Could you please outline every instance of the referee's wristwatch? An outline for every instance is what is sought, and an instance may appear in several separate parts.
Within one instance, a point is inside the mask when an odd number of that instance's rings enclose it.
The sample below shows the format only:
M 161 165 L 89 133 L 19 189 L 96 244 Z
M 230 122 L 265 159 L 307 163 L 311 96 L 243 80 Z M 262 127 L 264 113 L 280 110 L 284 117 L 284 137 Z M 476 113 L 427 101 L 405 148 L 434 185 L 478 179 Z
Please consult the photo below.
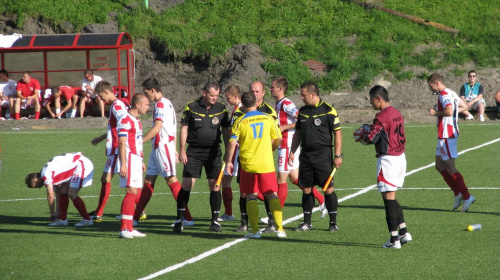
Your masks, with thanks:
M 335 158 L 339 158 L 343 159 L 344 155 L 345 154 L 339 154 L 341 155 L 336 155 L 334 156 Z

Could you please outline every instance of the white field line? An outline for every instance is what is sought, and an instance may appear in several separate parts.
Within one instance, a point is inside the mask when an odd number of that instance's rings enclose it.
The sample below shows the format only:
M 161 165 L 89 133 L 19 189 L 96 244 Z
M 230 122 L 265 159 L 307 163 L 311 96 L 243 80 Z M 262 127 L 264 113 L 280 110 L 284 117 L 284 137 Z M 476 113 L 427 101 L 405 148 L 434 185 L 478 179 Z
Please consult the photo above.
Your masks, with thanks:
M 398 191 L 413 190 L 450 190 L 446 187 L 441 188 L 435 187 L 419 187 L 417 188 L 405 187 L 398 190 Z M 45 201 L 46 199 L 44 196 L 39 198 L 30 198 L 16 199 L 12 199 L 0 200 L 0 202 L 11 202 L 28 201 L 32 201 L 41 200 Z M 500 190 L 500 187 L 468 187 L 468 189 L 473 190 Z M 358 190 L 362 190 L 365 188 L 336 188 L 335 191 L 347 191 Z M 154 193 L 153 196 L 158 195 L 171 195 L 171 193 Z M 209 192 L 191 192 L 191 194 L 209 194 Z M 97 198 L 100 196 L 79 196 L 82 198 Z M 122 194 L 118 195 L 110 195 L 110 197 L 116 197 L 123 198 Z M 296 190 L 289 190 L 289 192 L 302 192 L 302 190 L 298 189 Z
M 149 275 L 139 279 L 141 280 L 152 279 L 183 267 L 186 265 L 194 263 L 228 248 L 239 243 L 248 240 L 244 238 L 240 238 L 232 241 L 196 256 L 185 261 L 168 267 L 155 273 Z M 360 190 L 354 193 L 339 199 L 339 203 L 344 201 L 355 197 L 365 193 L 375 188 L 377 185 L 371 185 Z M 496 139 L 477 146 L 458 152 L 461 154 L 478 149 L 480 148 L 494 143 L 500 141 L 500 137 Z M 430 167 L 434 166 L 434 163 L 418 168 L 406 173 L 405 176 L 408 176 L 415 173 Z M 303 214 L 301 214 L 290 218 L 283 221 L 283 225 L 284 225 L 297 220 L 303 217 Z M 315 207 L 314 211 L 318 211 L 320 209 Z

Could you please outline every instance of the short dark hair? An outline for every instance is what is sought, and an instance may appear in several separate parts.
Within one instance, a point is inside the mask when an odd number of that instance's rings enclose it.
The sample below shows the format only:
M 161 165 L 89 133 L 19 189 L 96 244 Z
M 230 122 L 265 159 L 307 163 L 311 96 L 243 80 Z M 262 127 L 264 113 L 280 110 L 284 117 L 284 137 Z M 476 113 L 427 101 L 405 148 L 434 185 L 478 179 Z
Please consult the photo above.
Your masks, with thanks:
M 319 96 L 319 89 L 317 85 L 314 82 L 310 81 L 306 81 L 308 82 L 304 82 L 300 87 L 301 89 L 304 88 L 306 89 L 308 93 L 314 93 Z
M 244 92 L 241 97 L 241 101 L 243 106 L 246 108 L 254 107 L 256 104 L 256 98 L 254 93 L 252 92 Z
M 477 72 L 475 70 L 471 70 L 468 72 L 468 76 L 469 75 L 473 73 L 477 75 Z
M 105 92 L 107 90 L 113 93 L 113 89 L 111 84 L 108 81 L 102 80 L 101 81 L 97 83 L 94 90 L 97 94 Z
M 89 74 L 93 75 L 93 71 L 91 69 L 88 69 L 84 70 L 84 76 L 85 74 Z
M 34 178 L 35 179 L 41 178 L 41 173 L 31 173 L 27 175 L 25 179 L 25 182 L 28 188 L 34 188 L 37 186 L 35 185 L 36 186 L 31 186 L 31 182 Z
M 142 83 L 143 88 L 147 90 L 151 90 L 154 89 L 159 92 L 161 92 L 161 87 L 159 84 L 159 83 L 156 78 L 152 77 L 151 77 L 147 79 Z
M 1 69 L 0 72 L 0 74 L 4 74 L 6 77 L 10 77 L 9 76 L 8 72 L 4 69 Z
M 285 93 L 286 93 L 288 85 L 287 79 L 284 77 L 277 77 L 273 79 L 272 82 L 275 82 L 277 86 L 281 87 Z
M 443 76 L 437 73 L 433 73 L 427 80 L 428 83 L 434 83 L 438 81 L 442 83 L 443 83 L 443 78 L 444 80 Z
M 219 90 L 219 85 L 217 83 L 213 82 L 208 82 L 208 84 L 207 82 L 203 88 L 203 91 L 208 92 L 211 88 L 215 90 Z
M 377 85 L 373 87 L 372 87 L 369 93 L 369 96 L 372 97 L 379 97 L 383 99 L 384 101 L 389 102 L 389 96 L 388 92 L 383 86 Z
M 137 93 L 133 96 L 132 101 L 132 105 L 135 109 L 136 107 L 136 105 L 141 102 L 143 98 L 147 99 L 149 100 L 145 94 L 141 93 Z
M 55 86 L 57 87 L 52 87 L 51 90 L 52 94 L 56 94 L 55 93 L 60 91 L 59 87 Z
M 31 78 L 31 72 L 29 71 L 25 71 L 24 70 L 23 75 L 26 74 L 30 76 Z

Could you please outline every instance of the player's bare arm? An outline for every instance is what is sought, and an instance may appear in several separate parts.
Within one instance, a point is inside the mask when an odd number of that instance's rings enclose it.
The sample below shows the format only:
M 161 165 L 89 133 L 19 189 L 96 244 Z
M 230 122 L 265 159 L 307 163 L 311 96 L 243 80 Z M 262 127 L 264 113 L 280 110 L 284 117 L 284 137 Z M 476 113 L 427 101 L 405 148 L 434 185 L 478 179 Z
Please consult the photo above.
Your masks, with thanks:
M 155 120 L 154 123 L 153 127 L 149 130 L 143 138 L 143 143 L 148 141 L 152 139 L 154 137 L 160 132 L 163 122 L 164 121 L 159 120 Z
M 186 150 L 186 146 L 188 131 L 188 127 L 187 125 L 183 125 L 182 127 L 181 125 L 180 136 L 179 156 L 179 160 L 182 164 L 186 165 L 188 160 L 187 157 Z
M 335 154 L 333 155 L 341 155 L 342 153 L 342 133 L 340 129 L 334 131 L 334 146 Z M 340 165 L 341 167 L 343 161 L 342 157 L 334 157 L 334 165 L 336 168 L 340 168 Z
M 295 124 L 297 123 L 293 123 L 291 124 L 281 125 L 280 128 L 281 132 L 283 132 L 287 130 L 295 128 Z
M 120 175 L 122 178 L 126 178 L 128 173 L 127 174 L 127 169 L 126 150 L 126 145 L 127 137 L 119 137 L 119 148 L 120 168 Z
M 274 151 L 279 147 L 282 142 L 282 141 L 283 140 L 281 136 L 280 138 L 274 139 L 272 145 L 272 150 Z
M 238 141 L 229 141 L 229 142 L 224 160 L 226 164 L 226 169 L 229 174 L 232 174 L 234 166 L 231 160 L 228 160 L 232 158 L 236 148 L 237 142 Z
M 452 116 L 453 114 L 453 107 L 452 105 L 447 105 L 443 111 L 437 111 L 434 109 L 433 108 L 429 110 L 429 114 L 433 116 Z M 461 102 L 459 100 L 459 104 L 462 103 L 462 104 L 464 103 L 463 101 Z M 467 108 L 466 106 L 465 108 Z M 460 108 L 460 105 L 459 106 Z
M 290 152 L 288 163 L 289 165 L 293 166 L 294 158 L 294 154 L 298 147 L 299 147 L 301 140 L 301 130 L 296 130 L 294 135 L 292 139 L 292 143 L 291 147 Z
M 55 220 L 57 215 L 56 214 L 55 208 L 54 189 L 52 183 L 51 183 L 47 185 L 46 184 L 47 199 L 48 205 L 50 212 L 50 218 L 51 220 Z

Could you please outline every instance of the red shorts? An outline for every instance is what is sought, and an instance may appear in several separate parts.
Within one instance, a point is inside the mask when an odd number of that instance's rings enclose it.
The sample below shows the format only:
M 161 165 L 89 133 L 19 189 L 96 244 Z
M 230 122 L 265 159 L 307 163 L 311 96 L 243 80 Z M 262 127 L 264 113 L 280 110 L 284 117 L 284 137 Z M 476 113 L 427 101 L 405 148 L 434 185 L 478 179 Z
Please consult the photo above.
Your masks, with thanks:
M 241 193 L 249 194 L 250 193 L 256 193 L 261 192 L 259 193 L 266 194 L 272 193 L 278 191 L 277 178 L 275 172 L 265 173 L 249 173 L 245 171 L 241 167 L 240 180 L 240 189 Z

